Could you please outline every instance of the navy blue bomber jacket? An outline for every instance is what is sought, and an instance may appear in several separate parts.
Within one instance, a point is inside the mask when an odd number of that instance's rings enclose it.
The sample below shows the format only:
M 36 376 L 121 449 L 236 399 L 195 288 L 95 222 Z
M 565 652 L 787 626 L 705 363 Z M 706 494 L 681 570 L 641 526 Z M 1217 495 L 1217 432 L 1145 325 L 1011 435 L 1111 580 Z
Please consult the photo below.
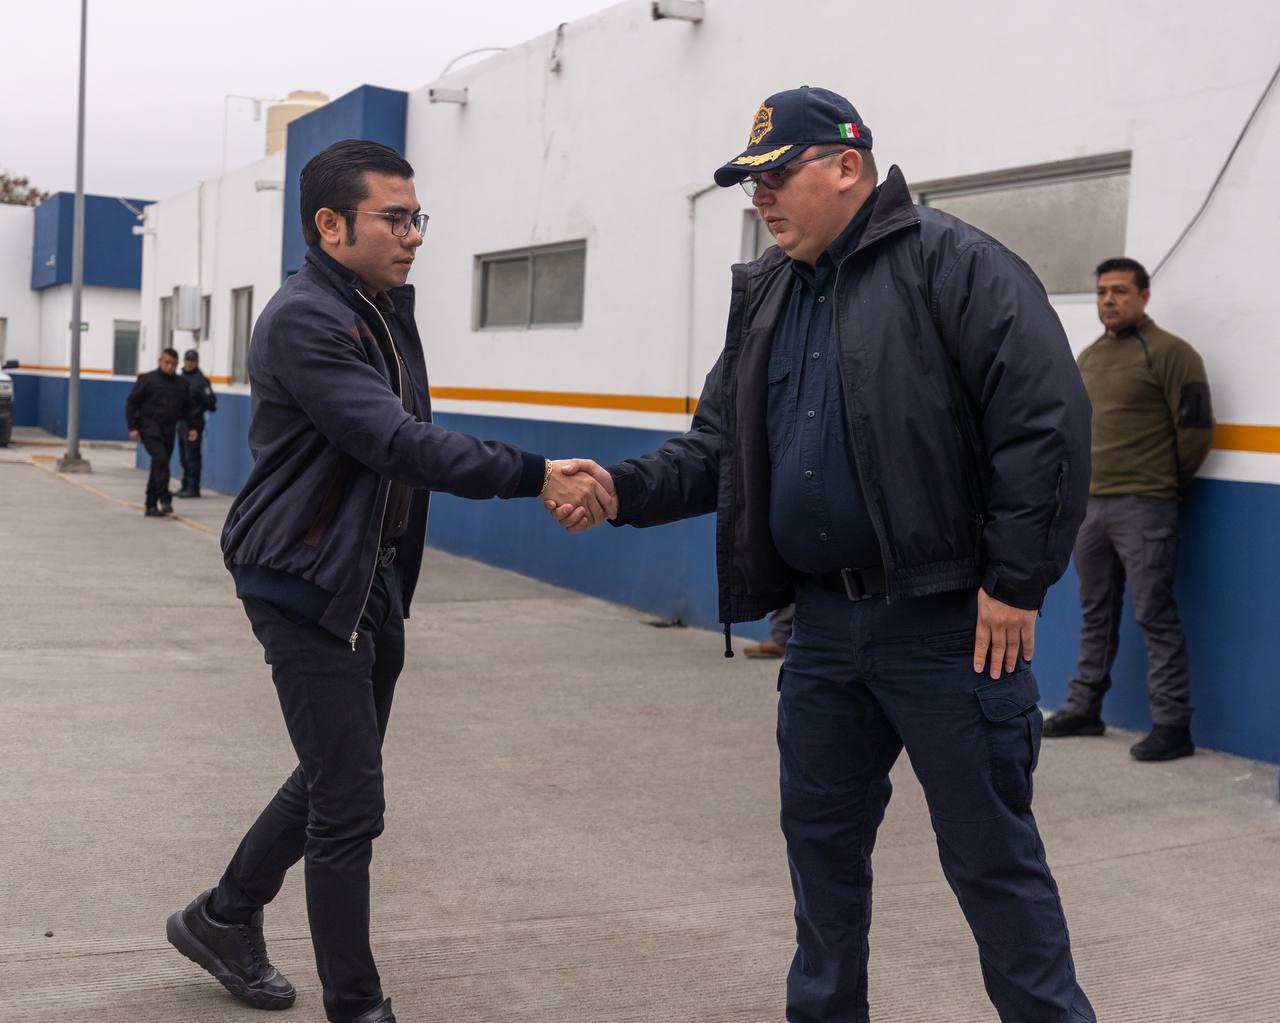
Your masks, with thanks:
M 889 171 L 862 238 L 836 271 L 833 304 L 834 339 L 853 461 L 879 545 L 890 600 L 977 587 L 1015 608 L 1036 609 L 1065 569 L 1087 504 L 1090 469 L 1090 404 L 1061 324 L 1038 279 L 1023 261 L 991 237 L 941 211 L 916 205 L 897 167 Z M 776 245 L 755 261 L 734 266 L 725 348 L 708 375 L 691 429 L 651 454 L 610 465 L 620 505 L 615 525 L 650 526 L 716 511 L 720 621 L 750 621 L 793 601 L 797 574 L 779 555 L 770 533 L 771 470 L 766 423 L 768 372 L 774 335 L 792 287 L 790 261 Z
M 248 441 L 255 465 L 230 509 L 221 537 L 224 562 L 235 578 L 237 595 L 273 600 L 353 644 L 373 577 L 385 507 L 392 479 L 414 488 L 407 529 L 399 544 L 398 560 L 407 615 L 421 565 L 431 490 L 473 499 L 531 497 L 542 491 L 546 459 L 503 442 L 485 441 L 431 424 L 427 371 L 414 316 L 414 289 L 407 285 L 389 291 L 396 312 L 390 325 L 349 270 L 313 248 L 302 266 L 267 303 L 254 328 L 248 363 L 252 391 Z M 377 338 L 396 346 L 416 395 L 419 416 L 409 415 L 393 387 Z

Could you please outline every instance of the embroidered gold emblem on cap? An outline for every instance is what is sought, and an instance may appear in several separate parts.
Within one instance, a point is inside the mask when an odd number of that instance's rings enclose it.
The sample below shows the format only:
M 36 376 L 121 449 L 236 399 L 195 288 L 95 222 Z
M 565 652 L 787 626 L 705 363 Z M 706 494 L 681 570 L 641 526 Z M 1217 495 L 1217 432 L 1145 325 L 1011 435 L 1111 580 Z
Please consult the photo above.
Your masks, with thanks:
M 766 106 L 762 104 L 757 111 L 753 122 L 748 145 L 759 145 L 767 135 L 773 130 L 772 115 L 774 108 Z
M 775 160 L 793 148 L 792 143 L 759 155 L 743 155 L 734 160 L 734 164 L 755 167 Z

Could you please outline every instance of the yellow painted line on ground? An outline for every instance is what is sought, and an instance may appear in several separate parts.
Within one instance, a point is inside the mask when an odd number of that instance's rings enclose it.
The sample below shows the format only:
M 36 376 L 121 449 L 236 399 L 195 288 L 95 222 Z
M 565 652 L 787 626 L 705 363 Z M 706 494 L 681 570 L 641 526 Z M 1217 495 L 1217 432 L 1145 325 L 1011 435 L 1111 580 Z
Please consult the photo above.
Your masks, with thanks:
M 127 501 L 105 492 L 75 477 L 57 471 L 56 462 L 60 456 L 33 454 L 30 458 L 31 463 L 55 478 L 86 491 L 96 496 L 123 507 L 139 512 L 145 511 L 144 505 Z M 188 527 L 209 535 L 218 535 L 216 531 L 201 523 L 176 513 L 168 517 Z
M 1218 424 L 1215 429 L 1213 447 L 1219 450 L 1224 450 L 1280 454 L 1280 426 L 1247 425 L 1241 424 Z

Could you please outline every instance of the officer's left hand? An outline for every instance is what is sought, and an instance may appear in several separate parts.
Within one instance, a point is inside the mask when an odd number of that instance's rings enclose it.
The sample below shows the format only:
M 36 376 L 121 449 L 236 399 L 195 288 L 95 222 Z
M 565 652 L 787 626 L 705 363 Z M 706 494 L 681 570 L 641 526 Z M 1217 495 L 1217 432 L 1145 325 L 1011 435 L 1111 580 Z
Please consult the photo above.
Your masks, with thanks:
M 187 432 L 187 438 L 189 442 L 195 442 L 198 436 L 198 431 L 192 429 Z
M 985 670 L 990 653 L 990 677 L 997 681 L 1003 672 L 1012 672 L 1016 666 L 1019 650 L 1028 662 L 1033 658 L 1037 611 L 1017 608 L 1001 602 L 978 589 L 978 611 L 973 662 L 974 672 L 981 674 Z

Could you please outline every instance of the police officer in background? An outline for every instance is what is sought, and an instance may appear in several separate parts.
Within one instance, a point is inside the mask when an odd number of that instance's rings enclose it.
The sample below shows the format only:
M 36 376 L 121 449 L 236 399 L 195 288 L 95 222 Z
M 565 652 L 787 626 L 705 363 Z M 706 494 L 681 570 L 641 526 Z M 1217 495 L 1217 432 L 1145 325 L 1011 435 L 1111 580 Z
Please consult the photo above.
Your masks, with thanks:
M 202 444 L 206 412 L 215 412 L 217 407 L 217 398 L 208 379 L 199 368 L 198 353 L 194 348 L 184 352 L 182 376 L 191 390 L 195 413 L 196 436 L 193 440 L 184 433 L 179 436 L 179 450 L 183 473 L 182 489 L 175 495 L 180 498 L 199 498 L 202 468 Z
M 126 415 L 130 438 L 143 444 L 151 460 L 145 498 L 145 514 L 149 517 L 162 517 L 172 513 L 172 495 L 169 489 L 170 469 L 176 430 L 181 423 L 188 443 L 198 436 L 197 425 L 198 415 L 191 391 L 186 382 L 177 376 L 178 354 L 175 349 L 167 348 L 161 352 L 157 369 L 139 376 L 126 401 Z
M 890 771 L 905 746 L 928 803 L 943 869 L 978 944 L 986 989 L 1004 1023 L 1080 1023 L 1096 1017 L 1076 978 L 1065 917 L 1030 805 L 1042 722 L 1031 661 L 1037 612 L 1049 586 L 1064 572 L 1086 501 L 1089 471 L 1089 404 L 1060 323 L 1033 271 L 998 242 L 938 210 L 916 206 L 896 166 L 878 186 L 870 131 L 847 99 L 806 86 L 769 97 L 757 111 L 747 148 L 714 174 L 719 186 L 742 184 L 778 244 L 752 263 L 734 266 L 726 345 L 706 382 L 691 429 L 651 454 L 589 472 L 617 493 L 616 525 L 649 526 L 716 511 L 721 621 L 752 621 L 795 600 L 795 623 L 780 675 L 778 717 L 781 813 L 796 904 L 797 946 L 786 988 L 790 1023 L 866 1023 L 867 975 L 874 839 L 891 794 Z M 585 512 L 552 509 L 571 532 L 586 527 Z

